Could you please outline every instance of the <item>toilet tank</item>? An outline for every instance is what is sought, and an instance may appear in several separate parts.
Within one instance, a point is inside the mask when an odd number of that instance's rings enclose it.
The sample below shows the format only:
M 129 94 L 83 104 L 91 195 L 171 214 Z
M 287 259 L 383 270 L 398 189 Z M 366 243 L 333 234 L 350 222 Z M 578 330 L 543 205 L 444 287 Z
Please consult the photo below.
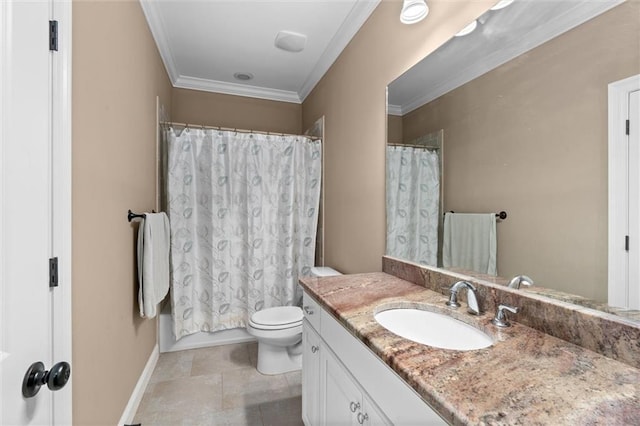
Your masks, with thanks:
M 324 266 L 316 266 L 318 267 L 313 267 L 311 268 L 311 272 L 312 276 L 317 277 L 324 277 L 331 276 L 342 275 L 341 273 L 330 267 Z

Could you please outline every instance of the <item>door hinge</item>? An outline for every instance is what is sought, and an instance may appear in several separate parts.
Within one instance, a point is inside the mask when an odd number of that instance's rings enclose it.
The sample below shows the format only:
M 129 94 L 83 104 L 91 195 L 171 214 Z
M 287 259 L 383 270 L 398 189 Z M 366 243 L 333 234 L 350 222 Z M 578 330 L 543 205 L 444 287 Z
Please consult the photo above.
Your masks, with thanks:
M 58 285 L 58 257 L 54 257 L 49 259 L 49 287 L 57 287 Z
M 54 20 L 50 20 L 52 21 L 49 21 L 49 50 L 52 51 L 58 51 L 58 21 Z
M 630 135 L 630 120 L 626 120 L 625 130 L 626 134 L 626 135 Z
M 625 236 L 625 250 L 628 251 L 629 251 L 629 236 L 627 236 L 629 235 Z

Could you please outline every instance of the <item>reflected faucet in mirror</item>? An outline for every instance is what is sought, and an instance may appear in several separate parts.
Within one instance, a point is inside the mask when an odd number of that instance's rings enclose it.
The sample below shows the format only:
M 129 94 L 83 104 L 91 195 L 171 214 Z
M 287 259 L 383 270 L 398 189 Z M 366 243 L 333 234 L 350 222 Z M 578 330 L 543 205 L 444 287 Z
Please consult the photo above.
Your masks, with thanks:
M 518 275 L 511 279 L 508 285 L 509 288 L 518 289 L 520 288 L 521 284 L 523 284 L 528 287 L 533 286 L 534 283 L 532 279 L 525 275 Z

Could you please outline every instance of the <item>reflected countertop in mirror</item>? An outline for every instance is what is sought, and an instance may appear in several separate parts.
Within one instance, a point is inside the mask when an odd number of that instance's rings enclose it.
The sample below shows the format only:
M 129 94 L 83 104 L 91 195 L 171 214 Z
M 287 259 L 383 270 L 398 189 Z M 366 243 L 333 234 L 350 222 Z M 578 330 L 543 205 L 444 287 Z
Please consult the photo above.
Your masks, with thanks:
M 640 82 L 640 1 L 563 1 L 535 2 L 516 0 L 510 7 L 497 11 L 488 11 L 479 18 L 476 30 L 468 36 L 455 37 L 390 84 L 388 88 L 389 143 L 407 143 L 430 133 L 442 130 L 444 142 L 441 176 L 441 211 L 488 212 L 506 210 L 510 217 L 497 225 L 497 267 L 499 277 L 481 277 L 505 285 L 507 277 L 523 274 L 531 276 L 537 285 L 523 290 L 639 320 L 638 309 L 621 309 L 608 306 L 609 288 L 608 256 L 609 252 L 608 163 L 609 123 L 608 89 L 610 84 L 637 76 Z M 630 285 L 640 289 L 639 281 Z

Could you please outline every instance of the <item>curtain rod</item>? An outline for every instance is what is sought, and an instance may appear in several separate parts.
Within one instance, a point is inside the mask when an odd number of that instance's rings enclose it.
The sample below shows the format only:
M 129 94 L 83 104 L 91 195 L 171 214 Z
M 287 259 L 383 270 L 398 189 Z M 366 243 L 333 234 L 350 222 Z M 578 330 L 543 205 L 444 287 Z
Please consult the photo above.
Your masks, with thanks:
M 289 134 L 285 133 L 275 132 L 271 132 L 252 130 L 214 126 L 199 125 L 186 123 L 172 122 L 159 122 L 163 125 L 184 127 L 187 128 L 194 128 L 207 129 L 238 132 L 245 133 L 260 134 L 282 136 L 300 136 L 308 138 L 312 140 L 320 140 L 320 137 L 304 135 Z
M 390 143 L 389 143 L 386 145 L 391 146 L 409 147 L 418 148 L 428 149 L 439 150 L 440 148 L 441 147 L 425 145 L 413 144 Z

